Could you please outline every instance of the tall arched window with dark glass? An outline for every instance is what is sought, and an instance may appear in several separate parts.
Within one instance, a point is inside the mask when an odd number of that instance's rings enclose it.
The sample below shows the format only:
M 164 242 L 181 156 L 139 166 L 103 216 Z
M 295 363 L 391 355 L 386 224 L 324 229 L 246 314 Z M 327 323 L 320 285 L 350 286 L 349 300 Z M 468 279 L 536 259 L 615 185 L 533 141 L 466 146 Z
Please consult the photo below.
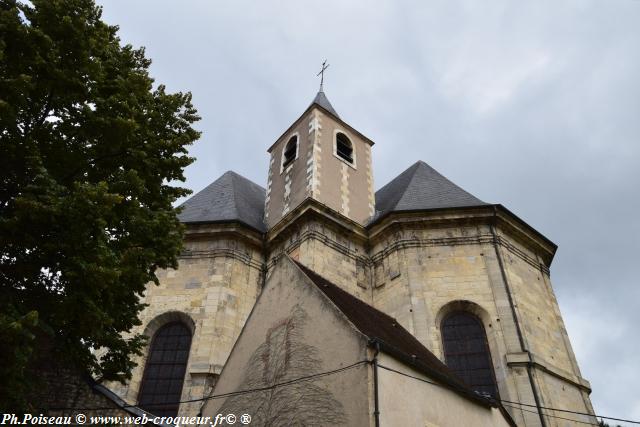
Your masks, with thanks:
M 152 339 L 139 394 L 138 403 L 141 408 L 155 415 L 162 416 L 177 416 L 183 385 L 192 337 L 190 329 L 181 322 L 174 322 L 165 325 L 156 332 Z
M 465 312 L 455 312 L 446 316 L 442 321 L 441 328 L 446 365 L 472 389 L 478 392 L 494 397 L 498 396 L 495 378 L 485 331 L 481 321 L 471 313 Z

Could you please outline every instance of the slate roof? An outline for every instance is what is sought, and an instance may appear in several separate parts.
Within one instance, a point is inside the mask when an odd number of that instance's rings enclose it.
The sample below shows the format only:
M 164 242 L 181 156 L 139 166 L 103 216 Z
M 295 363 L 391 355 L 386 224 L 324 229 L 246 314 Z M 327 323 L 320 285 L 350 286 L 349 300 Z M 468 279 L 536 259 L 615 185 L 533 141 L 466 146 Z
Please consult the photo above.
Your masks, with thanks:
M 265 189 L 240 175 L 232 171 L 228 171 L 215 181 L 180 205 L 184 210 L 177 216 L 182 223 L 190 223 L 238 221 L 260 232 L 266 232 L 266 226 L 264 222 Z
M 361 333 L 368 337 L 371 341 L 379 343 L 381 350 L 421 371 L 430 377 L 447 385 L 455 392 L 486 406 L 498 406 L 494 401 L 480 396 L 465 385 L 461 381 L 452 371 L 393 318 L 353 296 L 305 266 L 294 260 L 297 265 L 305 274 L 337 307 Z
M 376 192 L 375 196 L 376 204 L 376 219 L 381 217 L 391 212 L 425 210 L 443 208 L 482 206 L 487 204 L 461 188 L 449 180 L 423 161 L 418 161 Z
M 317 104 L 326 110 L 330 112 L 338 118 L 340 118 L 338 114 L 335 110 L 322 90 L 320 90 L 310 105 Z

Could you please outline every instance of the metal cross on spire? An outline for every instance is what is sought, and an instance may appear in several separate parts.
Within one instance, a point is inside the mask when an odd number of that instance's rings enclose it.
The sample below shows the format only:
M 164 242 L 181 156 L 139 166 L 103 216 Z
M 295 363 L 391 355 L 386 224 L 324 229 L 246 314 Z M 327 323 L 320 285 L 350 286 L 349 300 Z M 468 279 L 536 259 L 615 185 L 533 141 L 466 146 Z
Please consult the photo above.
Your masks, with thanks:
M 326 58 L 322 64 L 322 68 L 321 70 L 317 75 L 317 76 L 321 76 L 320 89 L 320 90 L 318 91 L 323 92 L 323 84 L 324 74 L 325 70 L 329 67 L 329 63 L 328 65 Z

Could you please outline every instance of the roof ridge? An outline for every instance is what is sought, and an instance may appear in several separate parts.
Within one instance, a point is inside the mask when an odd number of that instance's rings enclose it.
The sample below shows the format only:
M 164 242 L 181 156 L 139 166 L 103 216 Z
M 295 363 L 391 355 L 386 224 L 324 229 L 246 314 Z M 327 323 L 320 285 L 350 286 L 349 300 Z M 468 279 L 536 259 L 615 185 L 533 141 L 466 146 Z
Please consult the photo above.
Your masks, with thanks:
M 445 184 L 452 187 L 477 200 L 482 203 L 485 203 L 479 199 L 459 186 L 442 174 L 425 162 L 419 159 L 412 167 L 416 167 L 412 174 L 412 179 L 408 184 L 401 198 L 398 203 L 402 202 L 404 198 L 407 194 L 409 189 L 416 184 L 414 178 L 416 174 L 423 170 L 432 174 L 442 179 Z
M 237 188 L 236 179 L 238 175 L 238 174 L 231 170 L 230 170 L 224 173 L 224 175 L 230 175 L 232 192 L 231 190 L 231 202 L 233 207 L 234 213 L 239 217 L 239 213 L 237 205 Z
M 178 217 L 182 223 L 198 223 L 238 221 L 262 233 L 266 231 L 264 220 L 264 203 L 266 192 L 264 188 L 234 171 L 228 170 L 207 186 L 181 204 L 182 211 Z
M 392 185 L 406 177 L 412 178 L 401 188 L 401 191 L 393 191 L 390 200 L 391 202 L 389 207 L 388 205 L 384 211 L 391 211 L 395 209 L 404 195 L 416 171 L 418 166 L 421 161 L 418 161 L 407 168 L 378 190 L 376 193 L 382 192 L 388 188 L 391 188 Z
M 392 211 L 415 211 L 448 208 L 479 206 L 484 206 L 488 204 L 479 199 L 456 184 L 440 173 L 424 161 L 419 160 L 406 169 L 377 191 L 375 195 L 376 201 L 376 217 L 371 221 L 376 221 Z

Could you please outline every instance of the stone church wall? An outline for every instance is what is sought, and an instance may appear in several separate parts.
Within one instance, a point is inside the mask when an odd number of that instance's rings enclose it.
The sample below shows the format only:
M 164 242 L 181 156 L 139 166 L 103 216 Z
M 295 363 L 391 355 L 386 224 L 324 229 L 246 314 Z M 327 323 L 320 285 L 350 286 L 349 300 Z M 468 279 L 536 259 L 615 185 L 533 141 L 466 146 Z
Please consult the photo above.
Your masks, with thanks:
M 159 286 L 149 284 L 143 301 L 149 305 L 141 314 L 142 325 L 136 331 L 151 337 L 161 327 L 168 322 L 178 320 L 188 325 L 192 330 L 193 336 L 181 400 L 198 399 L 208 394 L 223 366 L 256 300 L 262 286 L 262 267 L 263 257 L 261 248 L 246 242 L 242 237 L 215 233 L 205 238 L 187 237 L 184 251 L 179 260 L 179 269 L 158 271 Z M 144 355 L 136 360 L 138 365 L 133 371 L 131 381 L 125 386 L 110 384 L 111 388 L 129 403 L 136 403 L 144 371 L 148 348 Z M 180 414 L 196 414 L 200 410 L 201 402 L 180 405 Z
M 419 222 L 406 223 L 378 234 L 371 251 L 371 257 L 374 267 L 374 306 L 394 317 L 429 349 L 444 361 L 440 329 L 440 324 L 445 315 L 455 310 L 472 311 L 482 322 L 486 333 L 497 383 L 501 397 L 512 401 L 525 400 L 534 402 L 533 395 L 526 371 L 508 367 L 506 354 L 521 352 L 510 304 L 502 277 L 490 227 L 480 224 L 462 224 L 446 227 L 442 225 L 426 226 Z M 513 411 L 514 420 L 523 425 L 537 425 L 540 420 L 518 411 Z
M 525 342 L 535 368 L 535 372 L 541 392 L 541 406 L 564 408 L 576 411 L 593 412 L 588 395 L 589 385 L 581 376 L 568 336 L 550 280 L 548 270 L 544 265 L 540 266 L 540 261 L 536 254 L 508 236 L 502 235 L 500 237 L 504 242 L 501 248 L 508 281 L 512 289 L 514 302 Z M 554 426 L 554 421 L 549 422 Z
M 284 232 L 275 243 L 270 246 L 268 266 L 270 272 L 273 268 L 278 259 L 285 253 L 297 260 L 344 289 L 367 303 L 371 303 L 371 291 L 369 285 L 369 278 L 366 272 L 366 265 L 367 261 L 365 243 L 349 238 L 345 230 L 314 218 L 304 221 L 300 221 L 296 227 Z

